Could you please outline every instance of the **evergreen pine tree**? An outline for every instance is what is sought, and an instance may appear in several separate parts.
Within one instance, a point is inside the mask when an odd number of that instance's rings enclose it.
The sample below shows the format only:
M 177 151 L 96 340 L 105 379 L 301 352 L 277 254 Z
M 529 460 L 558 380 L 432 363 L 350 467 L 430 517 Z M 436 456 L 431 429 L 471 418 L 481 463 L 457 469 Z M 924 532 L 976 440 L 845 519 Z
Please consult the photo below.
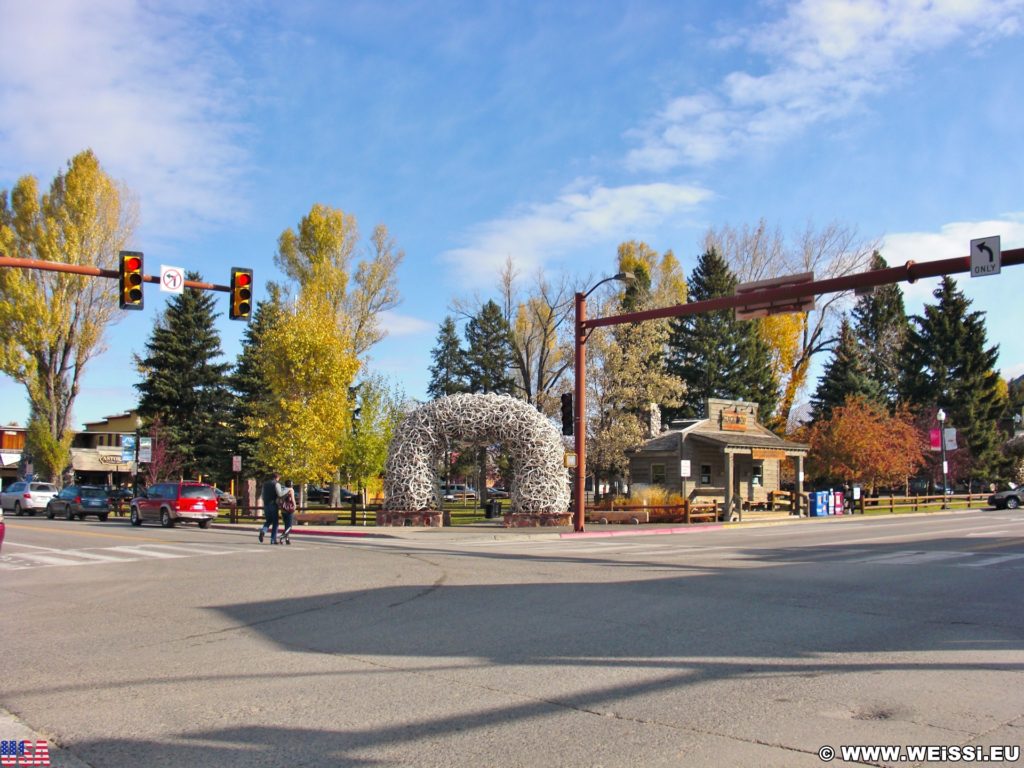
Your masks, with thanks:
M 270 390 L 261 373 L 258 363 L 262 355 L 273 353 L 264 346 L 264 334 L 280 313 L 280 293 L 275 284 L 270 283 L 270 297 L 257 303 L 250 322 L 243 332 L 242 349 L 230 378 L 230 385 L 235 396 L 232 406 L 232 425 L 234 445 L 237 454 L 241 456 L 243 469 L 247 476 L 263 476 L 272 469 L 263 465 L 256 459 L 256 439 L 249 434 L 250 426 L 261 404 L 266 402 L 270 396 Z
M 504 394 L 513 392 L 515 384 L 510 372 L 513 359 L 511 339 L 511 330 L 498 305 L 492 300 L 485 303 L 476 316 L 470 318 L 465 330 L 467 349 L 465 355 L 467 379 L 470 391 L 480 393 L 491 393 Z
M 861 348 L 848 318 L 844 316 L 831 360 L 826 365 L 811 403 L 811 411 L 812 421 L 827 420 L 831 418 L 833 409 L 842 406 L 849 397 L 858 396 L 872 403 L 883 403 L 881 386 L 870 374 Z
M 968 311 L 971 303 L 957 287 L 954 279 L 946 275 L 933 294 L 939 303 L 925 306 L 923 316 L 912 316 L 903 355 L 904 362 L 901 385 L 903 398 L 918 412 L 937 405 L 947 412 L 946 426 L 956 428 L 961 441 L 969 447 L 973 460 L 971 478 L 987 481 L 998 474 L 1000 462 L 1000 440 L 997 429 L 997 421 L 1005 405 L 999 386 L 999 376 L 995 368 L 999 347 L 988 347 L 983 313 Z
M 462 348 L 454 320 L 451 316 L 447 316 L 440 327 L 436 345 L 431 353 L 433 363 L 429 368 L 431 376 L 427 389 L 428 394 L 433 400 L 444 396 L 468 391 L 469 387 L 466 378 L 466 364 L 465 353 Z
M 761 337 L 756 323 L 735 320 L 733 310 L 729 309 L 681 317 L 674 320 L 669 343 L 667 369 L 686 383 L 687 388 L 681 408 L 669 412 L 669 417 L 705 417 L 705 400 L 712 397 L 746 400 L 760 404 L 760 416 L 763 421 L 773 412 L 778 398 L 778 387 L 771 370 L 768 347 Z M 738 280 L 714 248 L 702 255 L 688 282 L 689 300 L 695 302 L 732 294 Z
M 515 382 L 510 370 L 514 359 L 511 329 L 499 306 L 492 300 L 484 304 L 476 315 L 469 320 L 465 329 L 467 348 L 465 356 L 466 364 L 466 377 L 470 391 L 476 393 L 510 394 L 514 391 Z M 478 463 L 477 486 L 479 490 L 479 504 L 484 505 L 486 498 L 487 448 L 481 445 L 478 450 Z
M 891 409 L 898 399 L 902 351 L 909 325 L 905 310 L 902 290 L 898 284 L 878 286 L 870 293 L 859 298 L 852 312 L 855 335 L 862 349 L 864 362 L 870 377 L 879 384 L 882 396 Z M 870 265 L 871 270 L 885 269 L 888 265 L 884 258 L 875 252 Z
M 229 365 L 225 362 L 215 362 L 223 355 L 214 322 L 219 313 L 214 312 L 215 300 L 208 292 L 187 287 L 181 294 L 174 297 L 155 323 L 144 357 L 136 358 L 143 379 L 135 386 L 140 395 L 138 410 L 143 419 L 149 421 L 160 415 L 172 451 L 182 460 L 182 469 L 186 476 L 224 478 L 230 474 L 231 437 L 227 423 L 231 416 L 231 398 L 226 375 Z M 190 280 L 202 280 L 199 274 L 190 272 L 185 276 Z

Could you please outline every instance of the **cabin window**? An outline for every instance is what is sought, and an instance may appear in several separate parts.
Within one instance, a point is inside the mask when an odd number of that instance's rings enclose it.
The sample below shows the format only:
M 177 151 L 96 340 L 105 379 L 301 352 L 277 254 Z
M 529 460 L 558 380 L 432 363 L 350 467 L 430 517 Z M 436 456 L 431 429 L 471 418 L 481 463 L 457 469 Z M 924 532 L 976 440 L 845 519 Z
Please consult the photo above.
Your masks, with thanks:
M 700 485 L 711 485 L 711 465 L 702 464 L 700 470 Z
M 752 484 L 755 486 L 763 486 L 763 463 L 754 463 L 752 469 Z
M 665 464 L 651 464 L 651 484 L 664 484 L 666 476 L 665 473 Z

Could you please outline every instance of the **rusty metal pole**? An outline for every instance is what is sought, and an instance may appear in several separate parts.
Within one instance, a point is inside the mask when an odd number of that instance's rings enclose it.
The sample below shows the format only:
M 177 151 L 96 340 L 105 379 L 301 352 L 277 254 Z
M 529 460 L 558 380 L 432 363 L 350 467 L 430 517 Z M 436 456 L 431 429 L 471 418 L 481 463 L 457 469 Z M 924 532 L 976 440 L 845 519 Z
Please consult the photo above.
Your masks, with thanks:
M 583 324 L 586 318 L 586 294 L 578 291 L 575 295 L 575 315 L 574 334 L 575 348 L 574 435 L 576 462 L 573 488 L 574 496 L 574 506 L 573 523 L 575 532 L 583 532 L 585 527 L 586 428 L 585 409 L 586 375 L 585 345 L 586 341 L 586 332 Z

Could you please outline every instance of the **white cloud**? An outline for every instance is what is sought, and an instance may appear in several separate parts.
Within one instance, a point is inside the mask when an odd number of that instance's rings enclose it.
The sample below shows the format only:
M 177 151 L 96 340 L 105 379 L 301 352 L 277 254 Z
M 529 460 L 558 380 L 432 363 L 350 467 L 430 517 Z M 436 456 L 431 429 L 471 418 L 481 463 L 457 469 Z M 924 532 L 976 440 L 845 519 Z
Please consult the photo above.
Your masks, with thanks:
M 93 149 L 110 175 L 124 180 L 142 201 L 143 226 L 152 233 L 179 233 L 211 221 L 228 221 L 236 217 L 240 198 L 234 191 L 246 154 L 239 148 L 241 133 L 235 102 L 238 79 L 228 58 L 219 54 L 215 28 L 188 17 L 187 9 L 122 0 L 96 0 L 87 3 L 59 1 L 0 3 L 0 113 L 5 117 L 0 133 L 0 174 L 11 180 L 36 168 L 44 185 L 69 158 L 86 148 Z
M 392 311 L 380 312 L 379 319 L 381 327 L 390 337 L 415 335 L 434 330 L 436 325 L 416 317 L 405 315 Z
M 953 222 L 945 225 L 937 232 L 916 232 L 891 234 L 884 237 L 881 251 L 889 266 L 901 266 L 908 261 L 923 262 L 968 256 L 971 239 L 998 235 L 1001 239 L 1002 250 L 1024 247 L 1024 213 L 1006 214 L 1003 218 L 977 222 Z M 908 303 L 930 302 L 932 293 L 937 283 L 938 278 L 919 281 L 913 284 L 902 283 L 903 291 Z M 964 274 L 955 277 L 969 279 L 968 275 Z M 986 278 L 979 279 L 992 281 L 1000 278 Z
M 553 202 L 526 206 L 510 215 L 481 225 L 471 231 L 469 245 L 442 253 L 442 259 L 452 265 L 461 282 L 474 286 L 492 283 L 507 258 L 511 257 L 522 272 L 529 272 L 572 250 L 609 239 L 629 239 L 631 231 L 655 226 L 694 209 L 711 197 L 711 192 L 699 186 L 664 183 L 611 187 L 577 182 L 565 191 Z
M 744 40 L 749 53 L 765 56 L 767 67 L 761 75 L 739 70 L 728 75 L 711 91 L 674 98 L 654 119 L 652 125 L 629 133 L 640 144 L 627 155 L 627 164 L 632 170 L 663 171 L 683 165 L 706 165 L 745 150 L 794 137 L 810 124 L 836 119 L 860 108 L 865 96 L 882 91 L 898 78 L 910 58 L 969 37 L 969 45 L 979 45 L 993 36 L 1018 36 L 1024 28 L 1024 0 L 903 0 L 801 0 L 791 5 L 783 19 L 749 31 L 729 34 L 729 48 Z

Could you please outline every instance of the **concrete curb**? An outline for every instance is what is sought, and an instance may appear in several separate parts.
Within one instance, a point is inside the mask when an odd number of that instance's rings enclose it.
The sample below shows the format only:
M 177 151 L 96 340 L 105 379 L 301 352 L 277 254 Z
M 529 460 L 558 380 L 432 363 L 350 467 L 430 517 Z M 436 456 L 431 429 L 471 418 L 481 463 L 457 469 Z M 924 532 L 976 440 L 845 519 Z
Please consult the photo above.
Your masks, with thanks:
M 27 741 L 46 741 L 49 753 L 50 762 L 47 764 L 55 768 L 91 768 L 88 764 L 60 746 L 46 734 L 38 733 L 18 717 L 5 709 L 0 708 L 0 737 L 4 740 Z

